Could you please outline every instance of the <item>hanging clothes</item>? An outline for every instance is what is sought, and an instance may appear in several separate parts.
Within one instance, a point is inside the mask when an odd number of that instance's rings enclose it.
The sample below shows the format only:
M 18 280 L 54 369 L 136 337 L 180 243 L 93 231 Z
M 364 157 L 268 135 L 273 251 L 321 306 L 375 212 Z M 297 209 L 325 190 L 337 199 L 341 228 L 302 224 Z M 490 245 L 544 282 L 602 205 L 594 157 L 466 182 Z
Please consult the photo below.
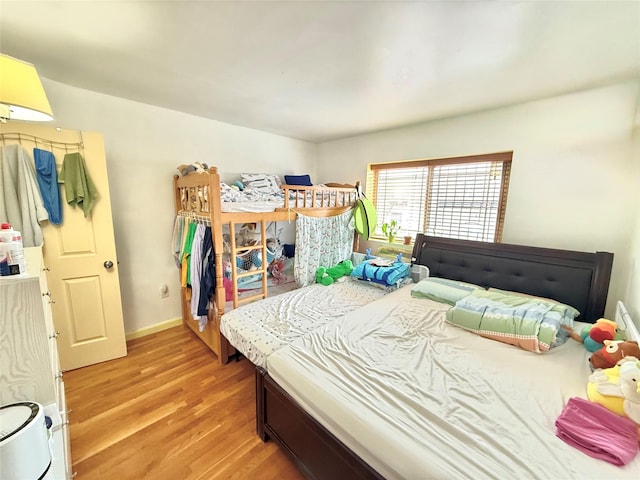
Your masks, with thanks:
M 171 248 L 171 252 L 177 267 L 179 268 L 181 264 L 181 260 L 182 244 L 184 236 L 185 217 L 178 215 L 177 214 L 175 219 L 172 233 Z
M 39 246 L 43 244 L 43 235 L 39 223 L 49 218 L 38 186 L 34 164 L 26 150 L 22 146 L 15 144 L 0 147 L 0 184 L 2 188 L 0 192 L 0 221 L 8 221 L 14 229 L 21 232 L 24 247 Z
M 200 298 L 200 294 L 202 267 L 202 262 L 203 254 L 202 250 L 205 231 L 205 226 L 197 223 L 192 244 L 190 259 L 190 277 L 192 290 L 191 295 L 190 308 L 191 314 L 194 320 L 198 321 L 199 325 L 199 330 L 203 331 L 207 322 L 207 317 L 198 316 L 198 306 Z
M 85 217 L 88 217 L 98 197 L 98 193 L 93 182 L 88 173 L 85 162 L 82 156 L 79 152 L 65 154 L 58 182 L 64 184 L 65 195 L 67 203 L 71 206 L 79 206 L 83 211 Z
M 216 286 L 216 274 L 215 253 L 213 248 L 211 227 L 206 226 L 202 249 L 204 253 L 203 258 L 203 266 L 200 287 L 200 296 L 198 304 L 197 315 L 206 317 L 208 315 L 210 300 L 214 294 Z
M 43 150 L 35 147 L 33 151 L 38 184 L 44 205 L 48 213 L 50 224 L 59 225 L 62 223 L 62 209 L 55 158 L 52 152 Z
M 189 222 L 188 226 L 185 226 L 185 239 L 184 241 L 181 259 L 182 267 L 182 286 L 186 287 L 191 284 L 190 267 L 190 259 L 193 243 L 193 239 L 195 235 L 197 224 L 193 222 Z

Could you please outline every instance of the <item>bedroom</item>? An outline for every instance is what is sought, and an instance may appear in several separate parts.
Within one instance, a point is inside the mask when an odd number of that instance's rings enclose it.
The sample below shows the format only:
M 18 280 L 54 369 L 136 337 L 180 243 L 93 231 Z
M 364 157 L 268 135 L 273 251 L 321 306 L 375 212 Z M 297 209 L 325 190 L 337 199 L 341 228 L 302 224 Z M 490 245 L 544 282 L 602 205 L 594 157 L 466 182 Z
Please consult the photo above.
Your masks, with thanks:
M 424 122 L 333 140 L 307 141 L 183 113 L 80 87 L 79 79 L 57 80 L 47 73 L 46 62 L 14 45 L 15 51 L 6 50 L 5 12 L 10 13 L 11 2 L 3 2 L 3 51 L 37 64 L 56 118 L 54 125 L 101 132 L 105 137 L 121 282 L 125 329 L 130 338 L 152 331 L 158 326 L 174 325 L 181 312 L 175 296 L 179 288 L 175 268 L 167 252 L 173 215 L 171 177 L 184 158 L 207 161 L 229 175 L 254 170 L 257 155 L 263 169 L 276 173 L 310 173 L 314 181 L 364 180 L 367 162 L 442 157 L 509 150 L 515 153 L 503 242 L 590 251 L 601 250 L 616 252 L 607 312 L 612 312 L 615 298 L 624 300 L 633 318 L 640 319 L 640 197 L 640 174 L 638 98 L 638 59 L 625 74 L 617 73 L 586 85 L 576 80 L 571 89 L 496 107 L 465 111 Z M 169 297 L 161 298 L 158 290 L 163 283 L 169 286 Z M 128 192 L 136 191 L 139 196 L 133 203 Z

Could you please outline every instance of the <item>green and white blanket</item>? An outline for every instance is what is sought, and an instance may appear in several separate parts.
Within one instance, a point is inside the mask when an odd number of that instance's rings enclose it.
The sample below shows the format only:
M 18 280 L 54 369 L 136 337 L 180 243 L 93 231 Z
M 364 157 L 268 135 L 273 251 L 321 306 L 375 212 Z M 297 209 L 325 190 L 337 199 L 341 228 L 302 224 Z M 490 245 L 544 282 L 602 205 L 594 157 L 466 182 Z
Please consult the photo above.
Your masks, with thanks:
M 456 302 L 455 306 L 447 311 L 446 320 L 450 323 L 480 335 L 506 343 L 512 344 L 533 352 L 542 353 L 557 345 L 564 343 L 568 333 L 560 326 L 565 325 L 572 326 L 574 317 L 579 313 L 569 306 L 546 299 L 524 296 L 496 291 L 476 290 Z

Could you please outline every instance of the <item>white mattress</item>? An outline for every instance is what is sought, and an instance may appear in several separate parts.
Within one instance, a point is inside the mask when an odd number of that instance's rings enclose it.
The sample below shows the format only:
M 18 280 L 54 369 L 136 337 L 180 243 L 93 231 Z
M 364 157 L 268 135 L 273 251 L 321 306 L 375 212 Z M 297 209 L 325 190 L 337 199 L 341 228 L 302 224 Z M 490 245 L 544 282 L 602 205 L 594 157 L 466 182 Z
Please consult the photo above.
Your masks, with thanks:
M 350 312 L 385 295 L 388 292 L 367 282 L 362 282 L 348 277 L 343 281 L 327 286 L 316 284 L 294 290 L 262 300 L 241 306 L 224 314 L 220 322 L 220 330 L 230 343 L 255 365 L 266 368 L 266 359 L 268 355 L 306 333 Z
M 586 398 L 589 354 L 580 343 L 570 341 L 544 354 L 537 354 L 481 337 L 444 323 L 444 312 L 449 306 L 427 300 L 411 298 L 408 286 L 349 314 L 339 322 L 331 322 L 272 354 L 267 360 L 270 375 L 324 426 L 383 476 L 390 479 L 595 479 L 640 479 L 640 456 L 622 468 L 591 458 L 555 437 L 555 421 L 569 398 L 575 396 Z

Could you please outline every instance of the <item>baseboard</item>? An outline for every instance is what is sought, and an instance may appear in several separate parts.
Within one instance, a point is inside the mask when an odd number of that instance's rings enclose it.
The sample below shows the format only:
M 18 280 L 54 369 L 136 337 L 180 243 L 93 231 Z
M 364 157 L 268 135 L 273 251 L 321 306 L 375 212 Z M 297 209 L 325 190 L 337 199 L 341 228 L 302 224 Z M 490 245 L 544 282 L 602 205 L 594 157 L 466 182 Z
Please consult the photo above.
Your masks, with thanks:
M 147 327 L 141 329 L 133 332 L 127 333 L 125 334 L 126 341 L 142 337 L 177 326 L 182 324 L 182 318 L 176 318 L 164 322 Z

